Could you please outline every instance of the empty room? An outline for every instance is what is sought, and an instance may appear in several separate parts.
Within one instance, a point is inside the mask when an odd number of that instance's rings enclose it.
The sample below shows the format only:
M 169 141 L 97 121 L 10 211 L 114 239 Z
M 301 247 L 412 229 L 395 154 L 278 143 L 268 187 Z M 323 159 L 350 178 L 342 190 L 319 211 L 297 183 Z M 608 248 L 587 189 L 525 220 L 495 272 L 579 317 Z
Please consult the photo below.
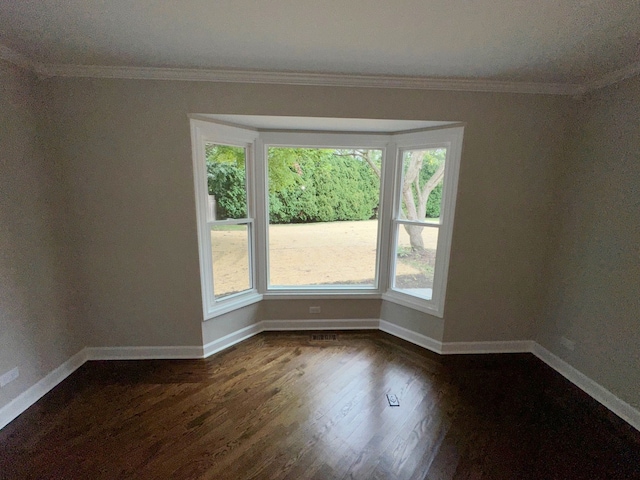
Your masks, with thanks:
M 364 1 L 180 2 L 67 0 L 0 2 L 0 479 L 640 479 L 640 4 L 636 1 Z

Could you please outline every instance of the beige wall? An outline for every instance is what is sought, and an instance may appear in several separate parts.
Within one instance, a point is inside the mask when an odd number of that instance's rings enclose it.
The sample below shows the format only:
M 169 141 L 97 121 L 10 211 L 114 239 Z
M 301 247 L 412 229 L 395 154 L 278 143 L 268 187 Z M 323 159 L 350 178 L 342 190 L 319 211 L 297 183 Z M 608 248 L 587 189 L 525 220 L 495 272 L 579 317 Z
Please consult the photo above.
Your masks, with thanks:
M 0 171 L 0 282 L 0 373 L 20 365 L 21 378 L 0 391 L 0 407 L 84 346 L 202 345 L 262 319 L 311 319 L 306 301 L 267 301 L 202 324 L 188 113 L 262 114 L 463 121 L 466 126 L 444 320 L 379 300 L 323 302 L 323 318 L 381 318 L 444 342 L 537 339 L 541 343 L 636 407 L 640 406 L 638 303 L 640 285 L 638 191 L 640 136 L 638 121 L 640 82 L 637 78 L 595 93 L 581 100 L 550 96 L 119 80 L 51 79 L 41 82 L 13 67 L 0 66 Z M 578 342 L 574 353 L 559 347 L 561 334 Z
M 380 300 L 355 299 L 351 300 L 280 300 L 270 299 L 247 306 L 203 323 L 202 327 L 204 344 L 214 341 L 224 336 L 263 320 L 299 320 L 308 321 L 319 320 L 362 319 L 380 319 Z M 320 306 L 321 314 L 309 314 L 309 305 Z
M 546 322 L 541 325 L 538 334 L 539 342 L 621 398 L 640 409 L 640 76 L 593 93 L 577 104 L 577 122 L 574 127 L 568 163 L 560 189 L 557 249 L 552 261 Z M 574 351 L 566 350 L 559 342 L 561 335 L 577 342 Z
M 61 213 L 64 208 L 64 192 L 56 166 L 46 148 L 42 148 L 39 126 L 47 105 L 40 103 L 35 76 L 0 61 L 0 375 L 17 366 L 20 371 L 20 377 L 0 390 L 0 408 L 83 348 L 81 327 L 76 323 L 75 300 L 69 284 L 69 276 L 62 245 L 65 223 Z
M 22 376 L 0 391 L 1 407 L 85 346 L 202 345 L 262 319 L 310 319 L 307 302 L 268 301 L 202 323 L 188 113 L 256 114 L 463 121 L 466 125 L 445 315 L 440 319 L 379 300 L 322 302 L 323 318 L 382 318 L 441 341 L 525 340 L 536 337 L 540 343 L 636 407 L 640 407 L 639 295 L 640 179 L 639 77 L 577 100 L 551 96 L 148 81 L 70 79 L 38 80 L 18 69 L 0 63 L 0 374 L 18 365 Z M 563 335 L 577 342 L 574 352 L 562 348 L 558 339 Z
M 439 120 L 466 121 L 458 201 L 443 337 L 444 341 L 511 340 L 532 338 L 535 320 L 540 316 L 545 285 L 541 266 L 546 260 L 549 248 L 547 234 L 552 208 L 554 167 L 560 160 L 568 98 L 547 96 L 424 91 L 154 81 L 69 79 L 50 79 L 47 88 L 52 104 L 61 158 L 70 179 L 75 236 L 85 300 L 82 308 L 90 328 L 90 345 L 196 345 L 220 329 L 202 325 L 188 113 L 255 114 Z M 288 318 L 291 306 L 275 302 L 264 311 L 272 318 Z M 427 325 L 424 332 L 443 332 L 442 320 L 418 314 Z M 405 309 L 387 310 L 387 321 L 404 321 Z M 412 312 L 410 323 L 421 322 Z
M 430 338 L 437 341 L 443 341 L 444 325 L 444 320 L 436 317 L 427 315 L 414 309 L 410 308 L 387 301 L 383 301 L 381 306 L 380 317 L 381 319 Z
M 255 324 L 261 320 L 261 301 L 217 317 L 213 320 L 201 323 L 202 329 L 203 345 L 206 345 L 232 333 Z

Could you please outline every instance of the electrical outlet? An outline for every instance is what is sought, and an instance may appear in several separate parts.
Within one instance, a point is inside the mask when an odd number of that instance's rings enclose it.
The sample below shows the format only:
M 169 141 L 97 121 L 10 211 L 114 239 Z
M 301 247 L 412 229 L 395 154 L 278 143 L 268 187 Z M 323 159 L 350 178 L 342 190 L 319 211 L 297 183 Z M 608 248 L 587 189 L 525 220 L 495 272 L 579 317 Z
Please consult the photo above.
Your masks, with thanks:
M 321 312 L 321 307 L 319 306 L 310 306 L 309 309 L 309 313 L 314 314 L 322 313 Z
M 567 349 L 573 351 L 575 348 L 575 341 L 569 339 L 563 336 L 563 337 L 560 338 L 560 343 Z
M 19 377 L 19 370 L 17 366 L 0 377 L 0 387 L 3 387 L 13 381 Z

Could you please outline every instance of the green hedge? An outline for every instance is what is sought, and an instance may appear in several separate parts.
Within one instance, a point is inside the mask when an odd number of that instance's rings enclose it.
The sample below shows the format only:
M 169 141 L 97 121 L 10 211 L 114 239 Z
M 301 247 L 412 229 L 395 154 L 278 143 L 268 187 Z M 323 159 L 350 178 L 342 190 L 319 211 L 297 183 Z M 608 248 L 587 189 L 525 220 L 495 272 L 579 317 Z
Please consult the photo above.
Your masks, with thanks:
M 367 220 L 376 216 L 379 199 L 379 181 L 376 175 L 366 163 L 351 157 L 329 156 L 321 159 L 298 159 L 295 168 L 299 176 L 295 185 L 270 194 L 270 223 L 281 223 L 326 222 L 353 220 Z
M 277 168 L 270 169 L 269 214 L 271 224 L 367 220 L 376 217 L 378 208 L 380 181 L 370 166 L 359 158 L 337 154 L 330 150 L 306 149 L 283 149 L 276 152 L 278 163 Z M 218 218 L 240 218 L 246 216 L 246 192 L 245 187 L 244 152 L 236 147 L 220 147 L 216 146 L 208 157 L 207 165 L 209 193 L 216 196 Z M 430 195 L 427 212 L 427 217 L 438 217 L 442 187 L 438 186 Z

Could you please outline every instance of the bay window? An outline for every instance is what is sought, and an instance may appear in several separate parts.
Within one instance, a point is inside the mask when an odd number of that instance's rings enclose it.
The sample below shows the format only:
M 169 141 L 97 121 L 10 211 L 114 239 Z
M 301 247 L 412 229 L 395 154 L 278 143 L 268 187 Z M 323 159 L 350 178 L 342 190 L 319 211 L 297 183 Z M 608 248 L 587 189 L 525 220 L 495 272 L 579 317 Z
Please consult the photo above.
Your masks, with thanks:
M 453 219 L 463 128 L 458 125 L 439 125 L 426 129 L 405 128 L 404 122 L 381 122 L 347 119 L 296 119 L 297 129 L 268 128 L 285 117 L 245 117 L 232 118 L 234 124 L 245 124 L 253 128 L 234 126 L 205 118 L 191 119 L 204 319 L 208 319 L 263 298 L 335 297 L 382 298 L 438 316 L 443 315 Z M 313 132 L 304 128 L 305 122 L 315 127 Z M 391 126 L 396 130 L 380 131 Z M 332 131 L 332 120 L 338 128 Z

